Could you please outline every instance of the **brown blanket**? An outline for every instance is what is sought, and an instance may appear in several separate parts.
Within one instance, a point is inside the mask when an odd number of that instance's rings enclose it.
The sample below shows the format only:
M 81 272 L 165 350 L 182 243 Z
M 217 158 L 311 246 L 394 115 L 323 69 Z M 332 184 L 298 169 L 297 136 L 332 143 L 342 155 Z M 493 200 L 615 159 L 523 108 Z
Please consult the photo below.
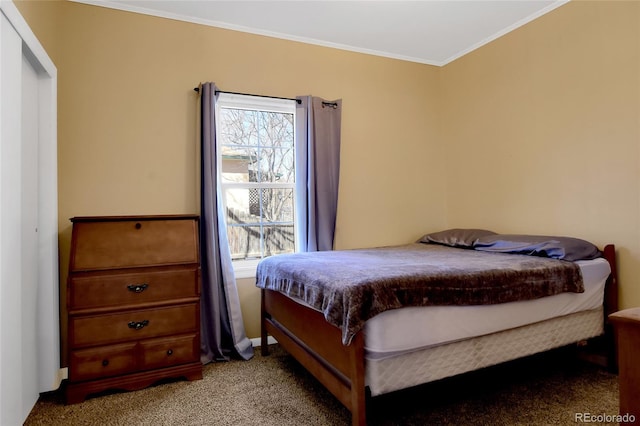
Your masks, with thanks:
M 305 303 L 322 312 L 327 321 L 341 329 L 343 344 L 349 344 L 353 336 L 362 329 L 365 321 L 386 310 L 410 306 L 449 305 L 480 305 L 534 299 L 565 292 L 584 292 L 584 285 L 579 267 L 573 262 L 516 254 L 489 253 L 430 244 L 416 244 L 368 249 L 300 253 L 274 256 L 263 259 L 258 265 L 256 285 L 261 288 L 278 291 Z

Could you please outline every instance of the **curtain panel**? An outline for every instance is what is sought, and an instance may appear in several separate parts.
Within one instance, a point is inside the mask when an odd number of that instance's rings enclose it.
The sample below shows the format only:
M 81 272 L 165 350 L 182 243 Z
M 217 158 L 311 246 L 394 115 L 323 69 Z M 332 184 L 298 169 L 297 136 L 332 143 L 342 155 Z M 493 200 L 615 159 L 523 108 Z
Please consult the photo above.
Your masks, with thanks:
M 202 287 L 201 294 L 201 359 L 203 363 L 227 360 L 234 355 L 246 360 L 253 357 L 253 347 L 245 332 L 227 236 L 224 207 L 217 170 L 215 107 L 216 101 L 216 87 L 214 83 L 205 83 L 200 86 L 201 132 L 201 170 L 200 231 Z
M 215 108 L 217 88 L 214 83 L 203 83 L 200 88 L 200 157 L 201 161 L 200 204 L 200 234 L 202 289 L 201 294 L 201 359 L 203 363 L 227 360 L 231 357 L 249 359 L 253 357 L 252 345 L 245 332 L 227 235 L 226 218 L 217 168 Z M 342 100 L 328 101 L 318 97 L 300 96 L 297 108 L 296 132 L 300 140 L 297 147 L 296 170 L 297 211 L 302 215 L 297 235 L 300 251 L 320 251 L 333 250 L 338 198 Z
M 328 101 L 318 97 L 299 96 L 296 114 L 296 131 L 299 138 L 304 138 L 305 143 L 299 143 L 296 158 L 297 173 L 296 178 L 297 194 L 306 194 L 298 197 L 296 208 L 302 218 L 298 236 L 300 251 L 322 251 L 333 250 L 337 211 L 340 164 L 341 120 L 342 100 Z

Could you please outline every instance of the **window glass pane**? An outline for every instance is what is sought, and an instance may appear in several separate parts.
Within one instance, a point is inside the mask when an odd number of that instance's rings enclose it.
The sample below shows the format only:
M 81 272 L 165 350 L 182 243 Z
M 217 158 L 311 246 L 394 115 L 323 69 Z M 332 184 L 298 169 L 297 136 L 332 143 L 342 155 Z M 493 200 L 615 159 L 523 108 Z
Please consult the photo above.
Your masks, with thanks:
M 258 161 L 256 165 L 260 172 L 258 175 L 261 182 L 268 182 L 291 183 L 295 182 L 294 157 L 294 152 L 293 148 L 285 148 L 287 149 L 261 147 L 258 151 Z
M 276 113 L 274 112 L 260 111 L 257 118 L 259 125 L 258 131 L 260 140 L 262 145 L 287 148 L 293 148 L 294 133 L 293 114 Z
M 223 182 L 250 182 L 252 177 L 255 179 L 256 150 L 239 148 L 232 146 L 223 146 L 221 151 L 221 176 Z
M 284 253 L 291 253 L 295 251 L 294 236 L 294 229 L 293 225 L 274 225 L 270 226 L 265 226 L 263 229 L 265 252 L 264 256 L 267 256 Z
M 267 222 L 293 222 L 294 216 L 293 189 L 262 189 L 261 194 L 262 212 L 263 220 Z
M 218 120 L 219 130 L 219 134 L 222 139 L 222 144 L 229 144 L 251 146 L 257 146 L 258 142 L 257 120 L 258 118 L 257 111 L 224 108 L 220 108 L 220 120 Z
M 227 231 L 232 260 L 242 260 L 262 257 L 261 238 L 261 226 L 240 226 L 228 224 Z
M 224 191 L 225 197 L 225 204 L 227 212 L 227 223 L 236 223 L 259 222 L 259 218 L 257 217 L 250 221 L 251 215 L 251 210 L 250 189 L 246 188 L 228 188 Z M 259 204 L 257 204 L 258 210 L 256 210 L 254 214 L 259 214 Z
M 233 260 L 257 258 L 274 254 L 291 252 L 295 251 L 294 231 L 294 190 L 290 188 L 228 188 L 224 191 L 225 195 L 227 218 L 227 232 Z

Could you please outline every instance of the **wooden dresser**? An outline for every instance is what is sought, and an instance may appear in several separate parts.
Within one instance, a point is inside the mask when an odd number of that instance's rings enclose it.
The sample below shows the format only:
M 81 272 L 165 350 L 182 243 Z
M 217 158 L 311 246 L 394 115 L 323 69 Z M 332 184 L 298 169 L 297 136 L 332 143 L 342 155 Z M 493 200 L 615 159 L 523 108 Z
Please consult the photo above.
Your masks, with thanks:
M 200 276 L 198 234 L 198 217 L 191 215 L 173 216 L 77 217 L 71 219 L 73 224 L 69 272 L 67 287 L 69 378 L 66 389 L 66 399 L 69 404 L 81 402 L 90 394 L 110 389 L 135 390 L 151 385 L 161 379 L 184 377 L 189 380 L 202 379 L 202 365 L 200 360 Z
M 618 420 L 620 425 L 635 424 L 640 420 L 640 364 L 638 361 L 638 353 L 640 350 L 640 306 L 619 311 L 608 316 L 614 326 L 616 336 L 619 372 L 619 415 L 622 417 Z

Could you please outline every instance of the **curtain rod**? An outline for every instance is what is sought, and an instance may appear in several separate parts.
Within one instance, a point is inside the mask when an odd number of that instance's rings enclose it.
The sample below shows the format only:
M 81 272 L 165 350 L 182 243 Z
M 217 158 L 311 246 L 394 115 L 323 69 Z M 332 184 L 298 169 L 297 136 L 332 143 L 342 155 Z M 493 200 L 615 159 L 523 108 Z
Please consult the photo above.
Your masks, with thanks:
M 301 100 L 299 99 L 288 98 L 282 97 L 268 96 L 251 94 L 247 93 L 234 92 L 230 92 L 226 91 L 216 90 L 214 94 L 223 93 L 236 95 L 255 96 L 273 99 L 290 100 L 294 101 L 298 104 L 301 104 Z M 197 87 L 193 90 L 199 93 L 200 89 L 201 88 Z

